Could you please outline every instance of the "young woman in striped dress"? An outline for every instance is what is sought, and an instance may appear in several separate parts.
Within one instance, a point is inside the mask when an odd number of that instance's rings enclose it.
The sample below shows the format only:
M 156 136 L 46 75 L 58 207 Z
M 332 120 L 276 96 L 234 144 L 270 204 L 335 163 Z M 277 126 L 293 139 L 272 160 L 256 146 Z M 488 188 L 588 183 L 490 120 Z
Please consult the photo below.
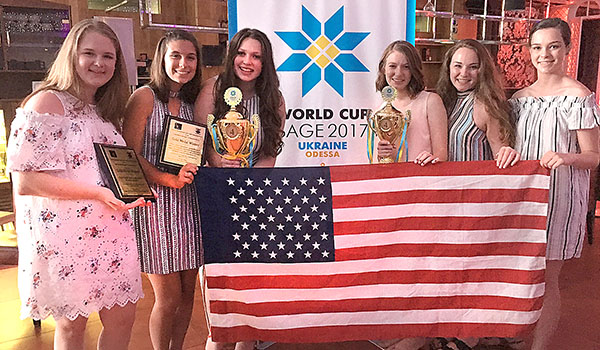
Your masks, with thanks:
M 142 271 L 147 273 L 155 294 L 155 301 L 150 317 L 150 335 L 154 349 L 181 349 L 191 316 L 197 273 L 202 261 L 201 238 L 198 200 L 193 182 L 197 169 L 195 164 L 185 164 L 177 174 L 172 174 L 157 165 L 160 142 L 165 118 L 170 115 L 193 121 L 193 104 L 199 91 L 201 78 L 199 45 L 193 35 L 184 31 L 176 30 L 165 34 L 158 43 L 154 57 L 149 85 L 136 90 L 128 102 L 124 124 L 123 135 L 129 146 L 135 148 L 145 173 L 158 195 L 156 206 L 136 209 L 133 216 L 137 235 Z
M 456 43 L 445 55 L 437 86 L 437 92 L 441 97 L 448 112 L 449 143 L 448 148 L 448 161 L 496 160 L 499 167 L 503 168 L 515 164 L 519 158 L 518 153 L 510 147 L 514 144 L 514 126 L 511 120 L 508 107 L 498 71 L 490 54 L 486 48 L 476 40 L 466 39 Z
M 466 39 L 458 42 L 446 52 L 437 86 L 437 90 L 445 104 L 448 114 L 448 161 L 468 161 L 495 160 L 498 168 L 505 168 L 516 164 L 520 158 L 519 153 L 513 149 L 515 138 L 514 123 L 510 115 L 499 72 L 488 50 L 476 40 Z M 435 349 L 452 349 L 450 342 L 462 349 L 468 349 L 477 345 L 480 340 L 475 338 L 463 339 L 447 339 L 439 338 L 434 341 Z M 519 341 L 508 339 L 502 341 L 511 343 Z
M 558 279 L 564 260 L 580 257 L 585 236 L 589 183 L 589 170 L 597 166 L 599 162 L 598 137 L 598 127 L 600 115 L 595 96 L 582 84 L 568 76 L 565 71 L 565 59 L 570 49 L 571 33 L 567 23 L 557 18 L 548 18 L 539 22 L 533 27 L 529 37 L 529 45 L 531 60 L 537 71 L 537 80 L 530 86 L 515 93 L 510 101 L 517 119 L 517 148 L 525 159 L 539 159 L 542 166 L 551 169 L 550 192 L 548 213 L 545 292 L 542 312 L 533 335 L 532 350 L 552 349 L 550 341 L 560 318 L 560 295 Z
M 195 109 L 196 120 L 202 123 L 207 123 L 207 114 L 212 114 L 218 118 L 223 117 L 229 108 L 224 101 L 224 91 L 230 87 L 238 87 L 242 90 L 243 100 L 238 109 L 246 119 L 255 114 L 260 115 L 261 128 L 257 135 L 257 144 L 253 152 L 248 158 L 251 167 L 273 167 L 283 144 L 282 139 L 285 120 L 285 105 L 283 97 L 279 89 L 279 82 L 273 60 L 271 43 L 265 34 L 256 29 L 245 28 L 236 33 L 230 42 L 224 64 L 225 69 L 223 73 L 205 82 L 196 102 Z M 228 160 L 220 156 L 212 147 L 207 147 L 209 165 L 217 167 L 241 167 L 241 160 Z M 223 349 L 233 344 L 216 343 L 212 341 L 209 335 L 205 349 Z M 235 344 L 235 350 L 254 349 L 255 341 L 248 341 Z

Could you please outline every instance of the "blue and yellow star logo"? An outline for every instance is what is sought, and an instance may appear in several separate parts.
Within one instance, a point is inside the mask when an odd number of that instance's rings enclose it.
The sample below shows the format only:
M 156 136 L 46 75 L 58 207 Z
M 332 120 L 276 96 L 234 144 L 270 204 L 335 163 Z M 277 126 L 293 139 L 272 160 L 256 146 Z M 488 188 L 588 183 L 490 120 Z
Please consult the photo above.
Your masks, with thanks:
M 344 92 L 343 72 L 365 72 L 369 71 L 352 52 L 370 33 L 366 32 L 344 32 L 344 10 L 343 6 L 323 24 L 303 6 L 302 11 L 302 32 L 286 32 L 278 31 L 274 32 L 294 51 L 302 51 L 292 53 L 276 70 L 284 72 L 302 72 L 302 93 L 303 97 L 323 79 L 342 97 Z

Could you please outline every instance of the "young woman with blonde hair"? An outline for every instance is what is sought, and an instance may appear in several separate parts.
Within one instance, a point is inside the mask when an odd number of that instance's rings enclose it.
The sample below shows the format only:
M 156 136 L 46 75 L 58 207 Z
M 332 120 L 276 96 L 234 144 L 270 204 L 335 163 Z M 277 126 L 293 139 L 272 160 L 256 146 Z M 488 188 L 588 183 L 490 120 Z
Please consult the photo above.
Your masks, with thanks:
M 405 114 L 410 109 L 411 120 L 407 129 L 406 144 L 402 150 L 398 149 L 401 145 L 390 144 L 387 140 L 379 140 L 377 147 L 378 157 L 387 157 L 398 158 L 400 152 L 404 153 L 400 161 L 411 161 L 423 165 L 447 160 L 447 124 L 446 111 L 440 98 L 436 93 L 425 91 L 425 87 L 421 61 L 415 47 L 406 41 L 396 41 L 389 44 L 384 51 L 378 65 L 378 76 L 375 84 L 378 92 L 388 85 L 394 87 L 397 92 L 397 96 L 391 105 Z
M 515 136 L 514 125 L 501 81 L 500 74 L 488 50 L 476 40 L 466 39 L 458 42 L 446 52 L 437 86 L 438 91 L 448 111 L 448 161 L 470 161 L 495 160 L 498 168 L 505 168 L 516 164 L 521 156 L 514 150 Z M 451 339 L 437 338 L 433 345 L 435 349 L 452 349 L 452 345 L 464 349 L 473 348 L 480 340 L 475 338 L 461 339 Z
M 135 237 L 128 209 L 144 204 L 143 199 L 127 204 L 117 199 L 102 179 L 93 143 L 126 145 L 119 132 L 128 92 L 125 64 L 117 36 L 106 23 L 94 20 L 83 20 L 75 25 L 68 34 L 44 83 L 24 100 L 13 122 L 7 153 L 9 170 L 13 176 L 19 251 L 19 289 L 22 302 L 21 316 L 41 320 L 52 314 L 55 320 L 54 349 L 82 349 L 87 321 L 91 313 L 98 312 L 103 326 L 98 342 L 98 349 L 127 349 L 134 320 L 136 303 L 143 295 Z
M 498 166 L 502 168 L 515 164 L 520 156 L 512 148 L 515 138 L 514 123 L 511 119 L 508 106 L 499 73 L 489 52 L 482 44 L 475 40 L 466 39 L 458 42 L 446 52 L 437 86 L 437 91 L 440 95 L 448 112 L 449 143 L 448 148 L 448 161 L 497 160 Z

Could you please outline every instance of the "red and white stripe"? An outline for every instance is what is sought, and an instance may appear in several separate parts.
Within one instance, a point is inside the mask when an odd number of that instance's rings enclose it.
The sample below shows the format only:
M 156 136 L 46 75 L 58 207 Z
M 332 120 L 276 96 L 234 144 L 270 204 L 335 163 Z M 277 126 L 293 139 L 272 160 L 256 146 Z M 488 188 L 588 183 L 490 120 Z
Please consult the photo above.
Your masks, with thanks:
M 422 167 L 411 164 L 364 166 L 343 166 L 330 168 L 332 182 L 336 261 L 321 263 L 277 264 L 244 263 L 236 264 L 210 264 L 205 267 L 205 294 L 212 337 L 216 341 L 233 341 L 257 339 L 284 342 L 322 342 L 426 336 L 482 337 L 487 336 L 511 337 L 530 331 L 539 317 L 544 290 L 545 234 L 549 176 L 535 161 L 521 162 L 515 167 L 499 170 L 492 161 L 445 163 Z

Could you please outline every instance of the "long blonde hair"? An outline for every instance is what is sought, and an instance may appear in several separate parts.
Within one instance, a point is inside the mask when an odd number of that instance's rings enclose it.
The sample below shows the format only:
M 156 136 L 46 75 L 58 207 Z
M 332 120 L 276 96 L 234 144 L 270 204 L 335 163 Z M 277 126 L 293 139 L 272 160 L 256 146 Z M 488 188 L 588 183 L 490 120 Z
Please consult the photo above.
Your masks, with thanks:
M 503 88 L 501 76 L 489 52 L 482 44 L 475 40 L 471 39 L 465 39 L 458 42 L 452 47 L 445 54 L 436 88 L 437 92 L 441 97 L 449 114 L 453 109 L 457 99 L 457 91 L 450 79 L 450 65 L 454 54 L 461 48 L 467 48 L 472 50 L 478 55 L 480 67 L 478 75 L 478 80 L 474 90 L 476 100 L 482 102 L 485 107 L 488 114 L 493 118 L 497 119 L 500 125 L 500 140 L 506 143 L 510 146 L 514 146 L 515 140 L 515 128 L 514 123 L 509 112 L 509 108 Z
M 126 69 L 123 55 L 118 38 L 114 32 L 106 23 L 92 19 L 85 19 L 73 26 L 62 45 L 45 79 L 36 90 L 24 99 L 22 106 L 34 95 L 39 92 L 48 90 L 67 91 L 79 99 L 82 95 L 82 81 L 76 71 L 78 56 L 77 51 L 81 39 L 89 32 L 95 32 L 106 37 L 111 40 L 115 48 L 116 56 L 115 70 L 111 79 L 97 90 L 94 97 L 99 116 L 105 120 L 112 123 L 117 129 L 121 131 L 121 124 L 125 107 L 129 94 Z

